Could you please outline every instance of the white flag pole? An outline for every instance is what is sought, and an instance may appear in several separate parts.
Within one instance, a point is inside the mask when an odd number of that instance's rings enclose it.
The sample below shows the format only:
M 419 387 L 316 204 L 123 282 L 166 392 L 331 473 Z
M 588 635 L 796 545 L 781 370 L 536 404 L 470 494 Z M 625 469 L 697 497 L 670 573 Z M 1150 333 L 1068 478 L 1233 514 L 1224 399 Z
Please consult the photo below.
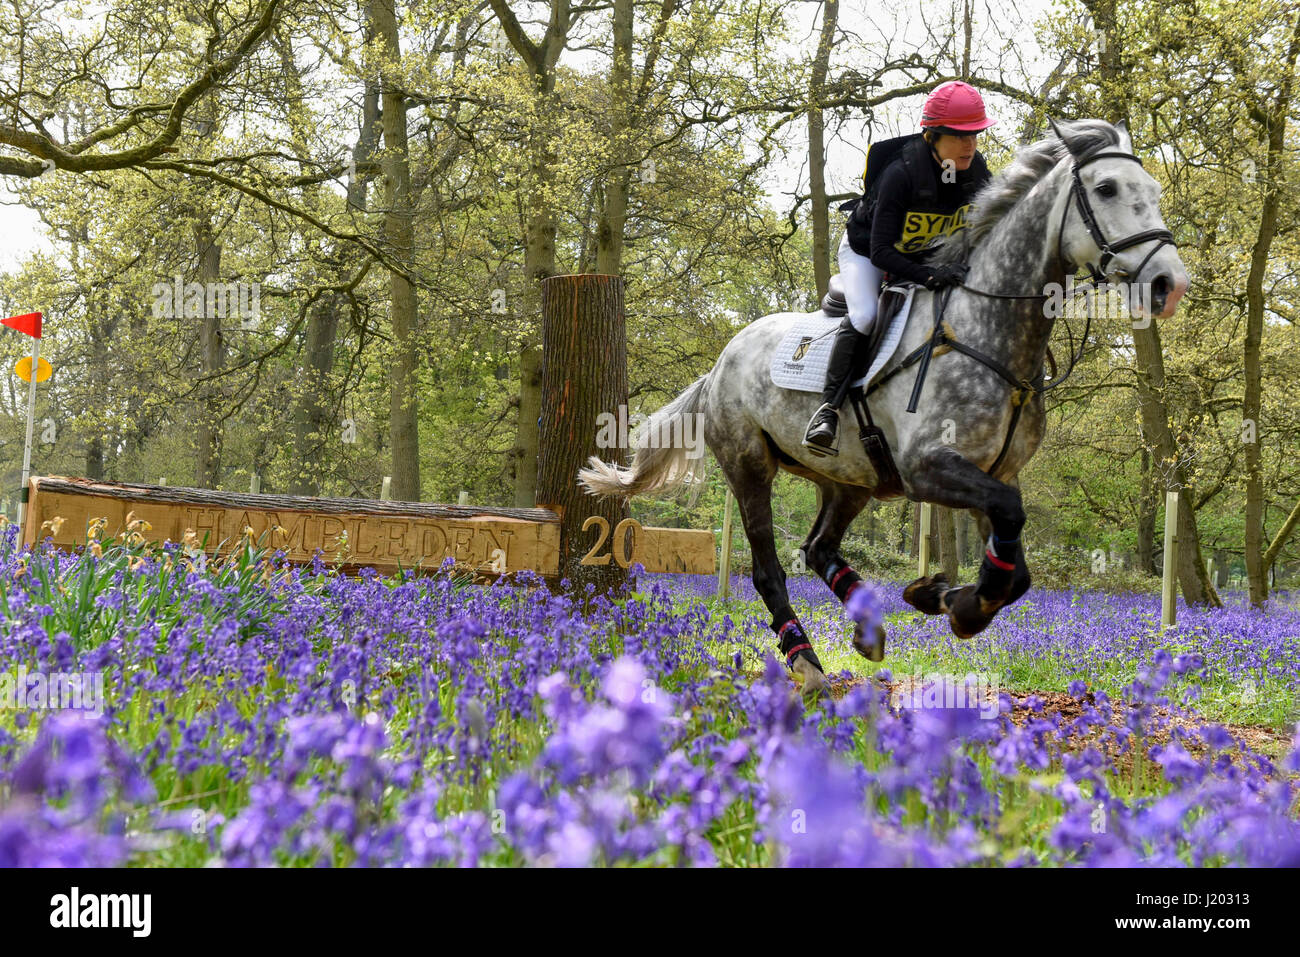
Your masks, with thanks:
M 24 520 L 29 493 L 30 466 L 34 424 L 35 399 L 40 346 L 41 338 L 33 337 L 32 363 L 29 384 L 28 409 L 22 475 L 22 487 L 20 491 L 17 517 L 19 529 L 19 542 L 22 541 Z

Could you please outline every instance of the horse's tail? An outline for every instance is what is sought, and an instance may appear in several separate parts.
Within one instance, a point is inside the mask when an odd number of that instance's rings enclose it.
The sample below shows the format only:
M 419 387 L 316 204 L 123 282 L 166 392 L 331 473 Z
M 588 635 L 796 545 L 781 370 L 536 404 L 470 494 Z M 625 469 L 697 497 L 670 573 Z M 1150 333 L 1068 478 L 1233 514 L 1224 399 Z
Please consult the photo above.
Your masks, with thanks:
M 644 425 L 636 442 L 637 446 L 631 465 L 626 467 L 604 462 L 597 455 L 590 458 L 588 467 L 578 470 L 579 483 L 592 495 L 625 499 L 645 493 L 667 491 L 683 484 L 692 477 L 692 464 L 685 441 L 654 442 L 656 436 L 686 436 L 685 417 L 700 412 L 704 389 L 710 374 L 706 373 L 671 402 L 654 413 Z

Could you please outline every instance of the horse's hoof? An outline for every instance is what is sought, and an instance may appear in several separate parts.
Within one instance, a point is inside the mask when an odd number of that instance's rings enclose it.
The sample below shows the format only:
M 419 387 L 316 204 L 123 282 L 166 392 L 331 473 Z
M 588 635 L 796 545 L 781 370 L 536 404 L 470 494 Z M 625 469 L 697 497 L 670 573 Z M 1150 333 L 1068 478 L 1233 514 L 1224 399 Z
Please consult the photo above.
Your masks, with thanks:
M 885 632 L 883 624 L 876 624 L 870 639 L 866 636 L 860 623 L 855 623 L 853 633 L 852 644 L 855 651 L 865 658 L 873 662 L 879 662 L 884 660 Z
M 793 663 L 792 670 L 803 679 L 802 694 L 804 701 L 809 704 L 813 703 L 823 695 L 829 696 L 830 684 L 824 673 L 804 657 L 797 657 Z
M 973 637 L 986 628 L 996 613 L 998 606 L 988 602 L 975 593 L 976 585 L 969 585 L 953 590 L 944 603 L 947 607 L 948 615 L 951 629 L 957 638 L 965 640 Z
M 945 610 L 942 600 L 944 594 L 951 586 L 945 574 L 939 573 L 932 576 L 917 579 L 906 587 L 903 594 L 904 600 L 927 615 L 939 615 Z

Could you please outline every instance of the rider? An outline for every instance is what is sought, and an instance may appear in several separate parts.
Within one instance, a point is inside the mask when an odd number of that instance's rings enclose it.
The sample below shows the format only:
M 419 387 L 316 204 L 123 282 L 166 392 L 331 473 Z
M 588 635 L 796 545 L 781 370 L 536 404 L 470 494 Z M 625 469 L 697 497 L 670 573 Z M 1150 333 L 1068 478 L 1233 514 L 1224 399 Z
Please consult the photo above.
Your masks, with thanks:
M 877 301 L 883 277 L 919 283 L 932 290 L 964 280 L 968 268 L 964 263 L 925 264 L 939 239 L 964 227 L 972 195 L 991 178 L 983 156 L 976 149 L 976 135 L 996 122 L 987 117 L 982 97 L 972 86 L 960 81 L 947 81 L 934 89 L 923 104 L 920 134 L 900 148 L 897 158 L 886 166 L 869 196 L 864 195 L 851 215 L 837 254 L 847 312 L 837 332 L 828 361 L 823 402 L 811 419 L 803 444 L 825 454 L 834 454 L 839 409 L 865 355 L 869 331 L 877 311 Z

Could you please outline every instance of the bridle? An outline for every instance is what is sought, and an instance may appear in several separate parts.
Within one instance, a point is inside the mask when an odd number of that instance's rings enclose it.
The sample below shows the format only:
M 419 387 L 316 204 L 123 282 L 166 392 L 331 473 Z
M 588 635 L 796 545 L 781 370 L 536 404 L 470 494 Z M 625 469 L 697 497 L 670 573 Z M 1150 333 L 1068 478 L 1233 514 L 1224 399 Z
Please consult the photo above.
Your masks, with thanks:
M 1133 234 L 1111 243 L 1105 239 L 1080 177 L 1080 169 L 1098 160 L 1106 158 L 1122 158 L 1143 165 L 1141 159 L 1134 154 L 1110 150 L 1097 153 L 1081 161 L 1075 158 L 1071 171 L 1071 196 L 1083 223 L 1100 252 L 1099 263 L 1085 262 L 1093 287 L 1106 281 L 1105 270 L 1117 253 L 1151 240 L 1159 240 L 1131 275 L 1138 275 L 1157 251 L 1165 245 L 1177 246 L 1172 232 L 1166 229 L 1153 229 Z M 1069 276 L 1078 272 L 1078 265 L 1064 256 L 1063 244 L 1064 227 L 1071 211 L 1068 203 L 1062 215 L 1058 232 L 1057 249 Z M 1049 295 L 1013 295 L 994 293 L 959 284 L 966 291 L 982 297 L 1009 300 L 1046 300 Z
M 1143 260 L 1132 275 L 1141 275 L 1142 270 L 1157 251 L 1167 244 L 1177 246 L 1172 232 L 1166 229 L 1154 229 L 1136 233 L 1111 243 L 1105 239 L 1081 181 L 1080 168 L 1103 158 L 1119 158 L 1133 161 L 1142 166 L 1141 159 L 1134 154 L 1118 151 L 1103 151 L 1081 161 L 1075 160 L 1071 170 L 1072 180 L 1071 192 L 1084 224 L 1101 253 L 1097 266 L 1085 262 L 1094 283 L 1105 281 L 1106 268 L 1117 253 L 1152 240 L 1159 240 Z M 1077 268 L 1072 261 L 1065 259 L 1062 246 L 1064 227 L 1069 211 L 1068 205 L 1062 216 L 1058 237 L 1058 252 L 1062 257 L 1068 273 L 1077 273 Z

